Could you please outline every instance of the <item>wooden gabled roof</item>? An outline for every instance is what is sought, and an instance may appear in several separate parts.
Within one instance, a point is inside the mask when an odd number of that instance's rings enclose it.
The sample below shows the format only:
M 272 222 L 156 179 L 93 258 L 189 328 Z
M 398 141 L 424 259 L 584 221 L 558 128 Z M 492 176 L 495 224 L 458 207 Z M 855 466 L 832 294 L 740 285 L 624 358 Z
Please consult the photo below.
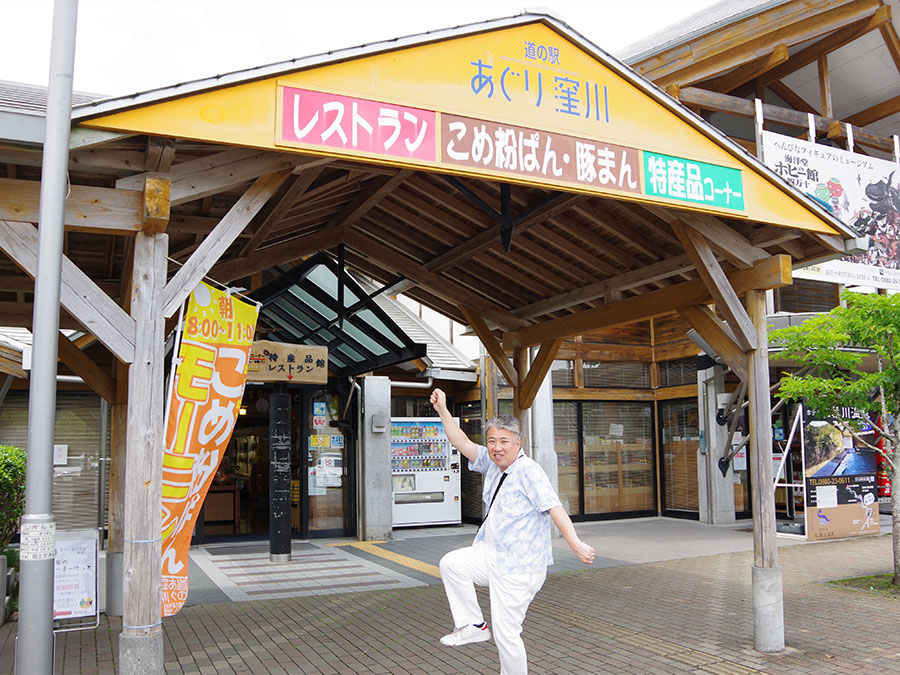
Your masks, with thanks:
M 710 295 L 709 268 L 723 285 L 731 277 L 734 291 L 789 283 L 790 260 L 809 261 L 842 254 L 854 233 L 717 131 L 560 22 L 547 16 L 525 15 L 269 67 L 77 108 L 81 128 L 105 129 L 71 152 L 66 255 L 88 276 L 116 297 L 129 264 L 128 235 L 147 225 L 133 215 L 149 180 L 164 176 L 171 184 L 168 220 L 160 219 L 169 237 L 170 280 L 185 262 L 207 259 L 211 279 L 254 287 L 272 279 L 276 267 L 343 244 L 347 263 L 380 282 L 464 323 L 485 324 L 478 335 L 506 336 L 506 347 L 520 347 L 671 311 L 682 303 L 725 302 Z M 397 85 L 406 74 L 398 65 L 382 93 L 379 78 L 364 97 L 347 87 L 388 64 L 441 62 L 433 55 L 466 41 L 474 60 L 489 44 L 509 38 L 505 31 L 515 31 L 516 45 L 527 35 L 564 47 L 583 77 L 599 78 L 641 109 L 615 113 L 630 134 L 637 123 L 658 120 L 666 129 L 664 153 L 698 161 L 719 161 L 746 176 L 748 211 L 730 210 L 528 177 L 305 146 L 272 144 L 271 96 L 285 83 L 328 91 L 330 83 L 343 96 L 408 105 L 396 97 L 420 95 Z M 15 200 L 0 200 L 0 220 L 35 221 L 40 157 L 21 149 L 0 149 L 10 179 L 0 184 Z M 535 117 L 535 133 L 567 133 L 602 145 L 608 130 L 551 114 Z M 0 307 L 26 320 L 27 291 L 11 260 L 2 260 L 0 271 L 9 280 Z M 490 109 L 482 119 L 524 128 L 528 111 Z M 461 102 L 451 95 L 443 112 L 473 116 L 485 102 Z M 651 150 L 659 128 L 638 126 L 633 142 L 638 151 Z M 753 216 L 754 201 L 766 201 L 773 220 Z M 439 82 L 439 96 L 450 86 L 440 70 L 422 71 Z M 270 139 L 254 146 L 255 123 Z M 180 292 L 167 290 L 167 316 Z M 467 78 L 457 86 L 469 89 L 470 65 L 461 64 Z M 500 233 L 512 237 L 507 251 Z M 238 136 L 228 143 L 229 128 Z

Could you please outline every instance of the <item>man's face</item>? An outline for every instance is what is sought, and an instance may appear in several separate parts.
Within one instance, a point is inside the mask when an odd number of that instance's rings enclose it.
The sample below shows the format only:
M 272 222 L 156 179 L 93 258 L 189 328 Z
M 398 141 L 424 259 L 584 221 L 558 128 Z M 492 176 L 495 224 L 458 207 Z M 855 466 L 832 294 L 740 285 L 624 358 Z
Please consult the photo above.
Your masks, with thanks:
M 501 471 L 505 471 L 515 460 L 521 446 L 521 440 L 518 435 L 504 429 L 499 429 L 491 427 L 488 431 L 487 444 L 486 446 L 492 460 L 499 467 Z

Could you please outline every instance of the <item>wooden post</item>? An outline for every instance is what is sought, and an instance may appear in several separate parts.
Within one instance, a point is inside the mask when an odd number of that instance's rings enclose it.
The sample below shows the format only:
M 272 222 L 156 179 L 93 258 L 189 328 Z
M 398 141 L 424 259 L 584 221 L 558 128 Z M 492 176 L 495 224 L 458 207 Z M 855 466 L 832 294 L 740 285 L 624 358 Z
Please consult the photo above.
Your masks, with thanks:
M 125 463 L 127 436 L 127 407 L 124 395 L 112 405 L 111 416 L 108 498 L 108 531 L 106 565 L 106 612 L 108 616 L 122 616 L 123 608 L 123 560 L 125 473 Z M 127 368 L 125 364 L 117 363 L 118 375 L 117 382 L 127 387 Z
M 748 290 L 745 296 L 747 310 L 756 331 L 756 346 L 748 354 L 750 436 L 751 481 L 753 490 L 754 552 L 754 563 L 752 571 L 752 589 L 754 620 L 754 643 L 757 650 L 764 652 L 779 652 L 784 650 L 783 593 L 781 570 L 777 563 L 774 491 L 772 464 L 772 435 L 768 343 L 765 307 L 765 292 L 760 290 Z
M 522 406 L 522 387 L 528 371 L 528 355 L 527 348 L 521 347 L 517 347 L 514 351 L 514 366 L 517 376 L 517 381 L 514 385 L 514 414 L 520 421 L 524 423 L 523 414 L 525 410 Z
M 130 313 L 136 324 L 135 359 L 129 370 L 127 416 L 126 493 L 124 516 L 124 596 L 123 629 L 119 639 L 120 673 L 126 675 L 163 671 L 163 649 L 161 623 L 161 475 L 164 438 L 163 364 L 164 324 L 162 309 L 162 294 L 166 278 L 167 235 L 138 233 L 135 241 Z

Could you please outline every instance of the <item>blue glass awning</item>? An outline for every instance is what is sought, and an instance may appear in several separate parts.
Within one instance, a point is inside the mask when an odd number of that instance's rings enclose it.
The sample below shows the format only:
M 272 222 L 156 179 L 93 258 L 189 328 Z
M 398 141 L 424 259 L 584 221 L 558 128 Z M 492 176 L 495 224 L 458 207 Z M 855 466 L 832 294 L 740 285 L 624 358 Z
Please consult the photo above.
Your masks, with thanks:
M 413 342 L 393 320 L 374 301 L 379 292 L 368 293 L 327 253 L 319 253 L 249 295 L 263 304 L 260 310 L 260 328 L 269 332 L 267 339 L 296 344 L 314 344 L 328 347 L 329 369 L 338 375 L 356 375 L 425 357 L 427 344 Z

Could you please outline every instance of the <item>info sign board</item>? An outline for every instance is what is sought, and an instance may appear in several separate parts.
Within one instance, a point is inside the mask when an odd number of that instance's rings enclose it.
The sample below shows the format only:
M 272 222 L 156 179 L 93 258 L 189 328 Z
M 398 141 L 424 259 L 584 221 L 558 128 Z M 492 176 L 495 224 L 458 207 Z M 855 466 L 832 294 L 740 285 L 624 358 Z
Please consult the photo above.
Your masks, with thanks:
M 843 434 L 831 420 L 819 420 L 808 414 L 804 421 L 803 435 L 806 466 L 806 530 L 808 540 L 819 540 L 878 534 L 880 529 L 876 479 L 876 453 L 854 445 L 852 437 Z
M 744 212 L 744 189 L 741 169 L 652 152 L 599 139 L 575 136 L 542 129 L 389 104 L 385 102 L 281 85 L 278 98 L 279 115 L 275 145 L 339 150 L 375 157 L 413 159 L 497 176 L 529 178 L 598 192 L 627 194 L 700 205 L 724 211 Z M 576 94 L 583 83 L 570 81 L 569 99 L 560 105 L 576 106 Z M 590 95 L 584 108 L 590 110 Z
M 900 289 L 900 164 L 770 132 L 763 131 L 763 149 L 765 163 L 792 185 L 815 199 L 837 217 L 863 235 L 869 235 L 869 248 L 865 253 L 794 270 L 794 277 L 844 284 Z
M 396 48 L 385 46 L 314 60 L 297 60 L 295 70 L 120 111 L 81 122 L 88 127 L 187 138 L 237 146 L 318 155 L 466 176 L 686 208 L 829 234 L 838 233 L 830 220 L 796 196 L 700 119 L 688 113 L 642 79 L 563 27 L 540 19 L 478 31 L 460 30 L 440 38 L 401 41 Z
M 57 625 L 56 632 L 61 632 L 96 627 L 99 618 L 98 603 L 98 586 L 97 582 L 98 566 L 99 532 L 95 529 L 57 531 L 56 536 L 54 566 L 53 618 Z
M 290 382 L 323 384 L 327 383 L 328 373 L 328 352 L 327 347 L 315 345 L 301 345 L 267 341 L 257 341 L 252 344 L 247 376 L 249 382 Z

